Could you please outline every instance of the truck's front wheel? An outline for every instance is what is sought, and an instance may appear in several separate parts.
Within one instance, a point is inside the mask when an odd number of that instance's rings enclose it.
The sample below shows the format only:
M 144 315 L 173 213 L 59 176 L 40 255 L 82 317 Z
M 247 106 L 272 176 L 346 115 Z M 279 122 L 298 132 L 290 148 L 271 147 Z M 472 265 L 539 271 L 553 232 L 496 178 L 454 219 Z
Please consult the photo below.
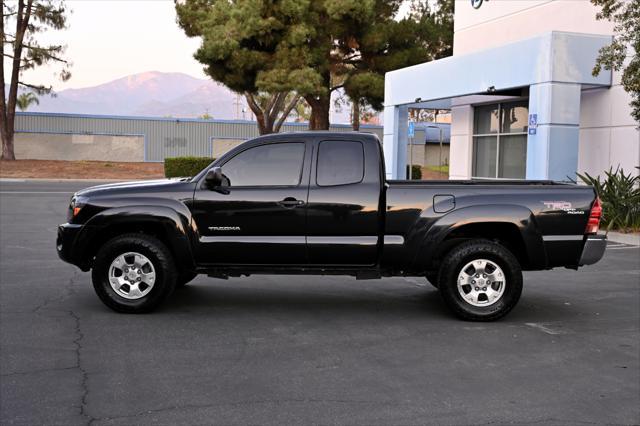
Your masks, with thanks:
M 165 245 L 156 238 L 141 234 L 127 234 L 111 239 L 98 252 L 95 259 L 92 275 L 93 286 L 97 294 L 104 304 L 115 311 L 127 313 L 143 313 L 151 311 L 161 303 L 175 289 L 177 273 L 171 254 Z
M 472 240 L 456 247 L 445 257 L 440 270 L 438 287 L 445 302 L 454 313 L 463 319 L 477 321 L 488 321 L 495 320 L 504 316 L 515 306 L 521 295 L 523 282 L 521 269 L 518 261 L 512 253 L 500 244 L 486 240 Z

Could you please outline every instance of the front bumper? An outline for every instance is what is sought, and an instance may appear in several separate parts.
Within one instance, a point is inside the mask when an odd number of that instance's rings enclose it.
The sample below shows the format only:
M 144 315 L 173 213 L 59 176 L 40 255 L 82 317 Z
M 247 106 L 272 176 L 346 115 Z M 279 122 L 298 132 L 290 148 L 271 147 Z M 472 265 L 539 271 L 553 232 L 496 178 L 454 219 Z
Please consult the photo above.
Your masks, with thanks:
M 58 226 L 58 230 L 56 242 L 56 249 L 59 257 L 64 261 L 78 266 L 82 268 L 78 263 L 78 260 L 74 252 L 75 243 L 78 235 L 83 225 L 66 223 Z
M 593 264 L 599 261 L 603 256 L 606 249 L 607 244 L 607 240 L 606 236 L 602 235 L 589 235 L 585 241 L 579 263 L 580 266 Z

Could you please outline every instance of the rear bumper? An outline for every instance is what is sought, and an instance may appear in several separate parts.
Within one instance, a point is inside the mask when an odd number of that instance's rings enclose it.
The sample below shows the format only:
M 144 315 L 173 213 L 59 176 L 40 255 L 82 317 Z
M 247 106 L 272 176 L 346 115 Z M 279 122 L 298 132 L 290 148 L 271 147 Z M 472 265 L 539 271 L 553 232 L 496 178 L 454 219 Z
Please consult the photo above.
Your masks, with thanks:
M 66 223 L 58 226 L 58 230 L 56 242 L 56 250 L 60 258 L 64 261 L 78 266 L 84 270 L 79 263 L 74 249 L 77 236 L 82 228 L 82 225 Z
M 606 249 L 607 241 L 606 236 L 602 235 L 591 235 L 586 238 L 583 248 L 579 263 L 580 266 L 593 264 L 599 261 L 603 256 Z

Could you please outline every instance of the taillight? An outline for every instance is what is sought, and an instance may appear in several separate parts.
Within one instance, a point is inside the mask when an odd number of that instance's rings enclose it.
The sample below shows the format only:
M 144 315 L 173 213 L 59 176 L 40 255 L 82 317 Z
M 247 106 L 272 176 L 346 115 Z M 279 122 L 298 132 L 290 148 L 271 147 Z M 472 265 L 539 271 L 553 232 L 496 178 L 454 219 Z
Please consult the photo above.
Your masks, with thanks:
M 599 226 L 602 214 L 602 208 L 601 203 L 599 197 L 596 197 L 591 209 L 585 232 L 585 234 L 595 234 L 599 231 Z

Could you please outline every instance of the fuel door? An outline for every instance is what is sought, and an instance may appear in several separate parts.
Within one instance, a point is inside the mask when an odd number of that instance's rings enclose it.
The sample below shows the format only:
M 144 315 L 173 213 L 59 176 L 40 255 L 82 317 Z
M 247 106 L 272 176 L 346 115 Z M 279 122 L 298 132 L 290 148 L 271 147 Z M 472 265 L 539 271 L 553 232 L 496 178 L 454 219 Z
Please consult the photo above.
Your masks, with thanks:
M 434 212 L 439 213 L 445 213 L 450 211 L 455 208 L 455 198 L 453 195 L 445 194 L 436 194 L 433 198 L 433 206 Z

